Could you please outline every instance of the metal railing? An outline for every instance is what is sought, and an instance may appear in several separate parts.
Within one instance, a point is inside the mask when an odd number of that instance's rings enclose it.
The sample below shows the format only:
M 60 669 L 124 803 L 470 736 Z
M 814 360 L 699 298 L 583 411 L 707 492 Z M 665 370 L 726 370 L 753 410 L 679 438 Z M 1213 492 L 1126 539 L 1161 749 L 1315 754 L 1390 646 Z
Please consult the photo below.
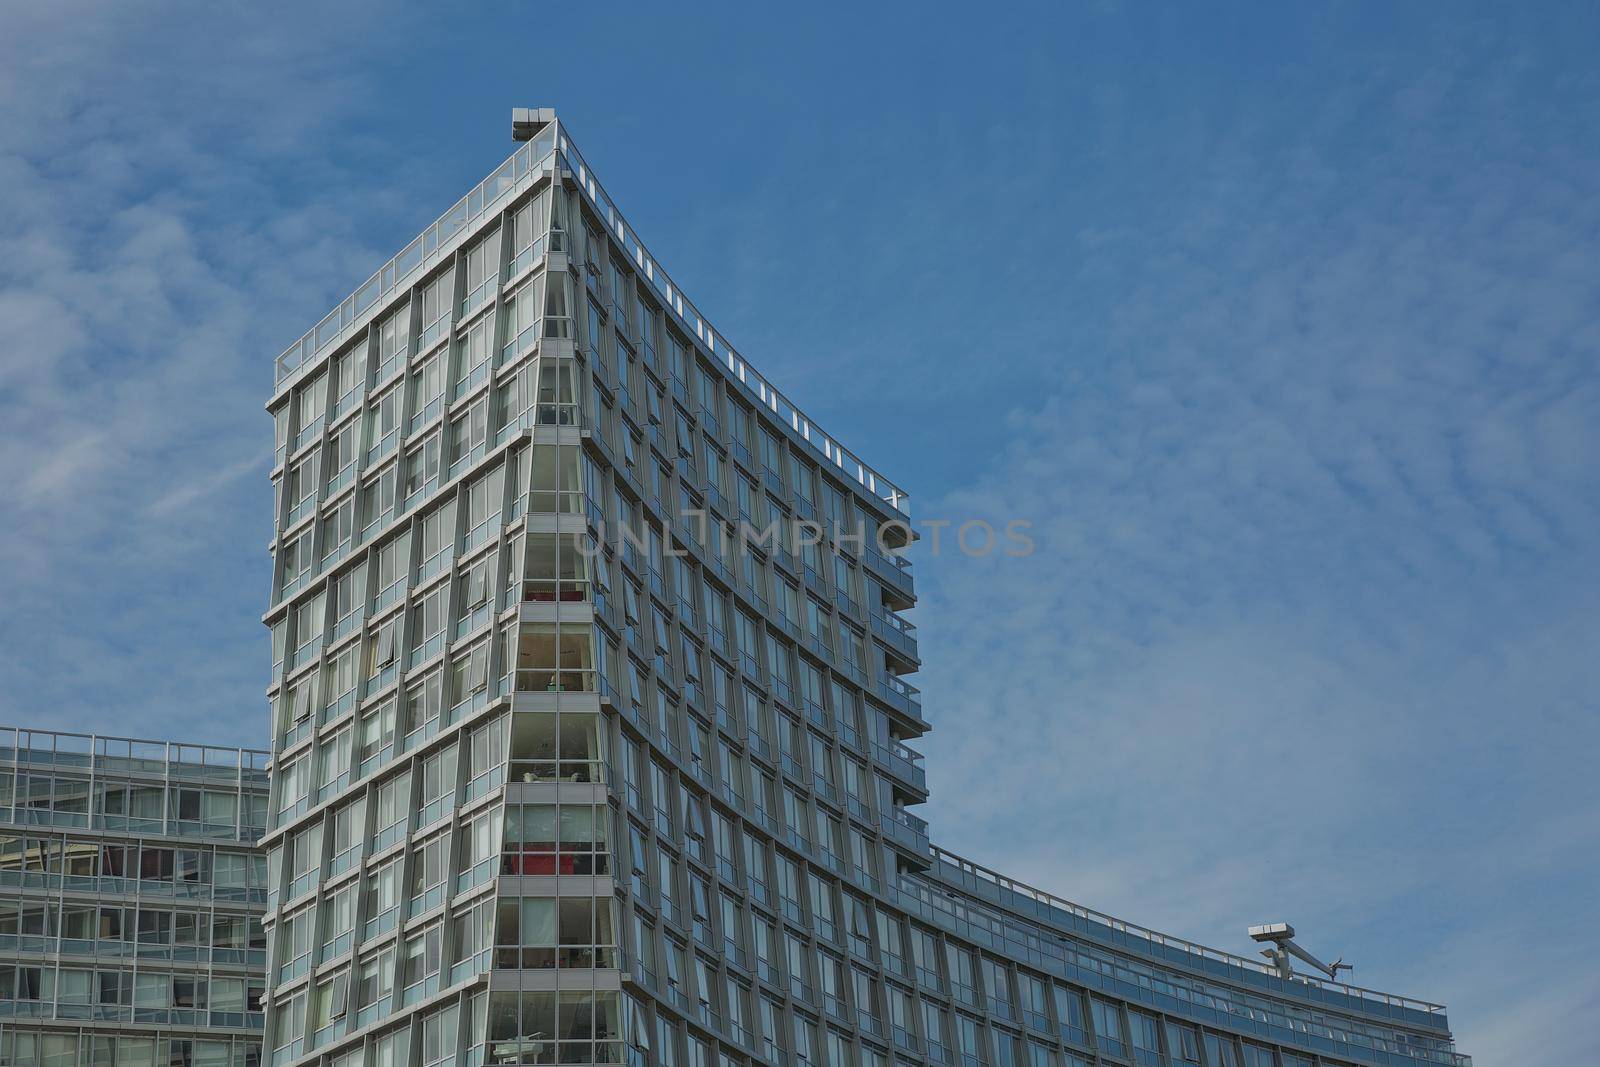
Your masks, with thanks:
M 0 727 L 0 767 L 14 764 L 18 769 L 74 768 L 120 775 L 132 774 L 224 782 L 241 780 L 263 786 L 270 753 L 258 750 L 26 728 Z
M 473 224 L 531 185 L 534 177 L 545 172 L 554 155 L 562 156 L 591 204 L 667 310 L 726 367 L 730 380 L 794 431 L 798 437 L 830 464 L 901 515 L 909 515 L 909 495 L 828 435 L 734 351 L 663 270 L 613 204 L 559 119 L 522 146 L 490 175 L 335 308 L 275 361 L 275 383 L 283 383 L 294 371 L 345 341 L 396 291 L 449 254 L 474 232 Z
M 916 627 L 897 613 L 884 608 L 883 613 L 873 612 L 870 617 L 871 628 L 873 633 L 892 648 L 914 660 L 918 658 L 918 641 Z
M 957 869 L 963 877 L 957 881 L 987 884 L 1088 921 L 1097 923 L 1133 939 L 1145 941 L 1154 948 L 1174 949 L 1212 961 L 1277 978 L 1281 977 L 1276 969 L 1258 961 L 1146 928 L 1064 899 L 1046 891 L 1012 879 L 994 870 L 975 863 L 934 844 L 930 847 L 936 861 Z M 1370 1000 L 1428 1014 L 1442 1014 L 1447 1009 L 1442 1005 L 1296 973 L 1292 980 L 1361 1000 Z
M 563 124 L 557 119 L 557 149 L 565 158 L 587 197 L 634 264 L 675 318 L 728 367 L 728 375 L 794 431 L 802 441 L 901 515 L 909 514 L 909 495 L 833 440 L 770 384 L 719 336 L 710 323 L 667 275 L 613 204 Z
M 352 326 L 364 320 L 366 313 L 384 304 L 385 298 L 427 268 L 439 262 L 471 233 L 473 223 L 531 184 L 533 177 L 544 172 L 553 155 L 555 134 L 553 126 L 523 146 L 335 308 L 320 323 L 276 359 L 275 383 L 281 382 L 297 369 L 352 335 Z

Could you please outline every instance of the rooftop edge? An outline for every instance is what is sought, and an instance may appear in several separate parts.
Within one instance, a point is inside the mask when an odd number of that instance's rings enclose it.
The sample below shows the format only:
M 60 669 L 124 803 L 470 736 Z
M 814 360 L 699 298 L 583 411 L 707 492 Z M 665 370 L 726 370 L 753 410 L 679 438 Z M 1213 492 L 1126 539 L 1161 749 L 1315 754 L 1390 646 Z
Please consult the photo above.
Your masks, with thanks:
M 1283 980 L 1275 969 L 1259 961 L 1153 930 L 1064 899 L 1050 892 L 1024 883 L 933 844 L 931 850 L 935 860 L 957 869 L 975 879 L 1087 920 L 1099 923 L 1113 930 L 1156 945 L 1178 949 L 1200 957 Z M 1444 1005 L 1296 973 L 1290 981 L 1301 981 L 1313 987 L 1330 990 L 1360 1000 L 1369 1000 L 1432 1015 L 1444 1016 L 1447 1009 Z
M 48 729 L 0 725 L 0 752 L 44 751 L 69 757 L 99 757 L 155 759 L 173 763 L 209 763 L 205 758 L 210 753 L 237 757 L 233 765 L 248 770 L 265 770 L 271 755 L 269 751 L 244 747 L 153 739 L 124 737 L 95 733 L 81 733 Z M 35 739 L 48 740 L 49 746 L 30 743 Z M 224 759 L 218 759 L 216 766 L 228 765 Z
M 823 458 L 902 515 L 909 515 L 909 494 L 822 431 L 809 417 L 749 365 L 728 343 L 662 269 L 615 206 L 552 109 L 535 109 L 544 123 L 516 152 L 355 290 L 275 361 L 275 390 L 297 370 L 321 358 L 349 338 L 358 326 L 364 326 L 397 288 L 414 280 L 475 231 L 472 225 L 526 188 L 528 175 L 542 172 L 559 158 L 610 231 L 665 307 L 726 371 Z

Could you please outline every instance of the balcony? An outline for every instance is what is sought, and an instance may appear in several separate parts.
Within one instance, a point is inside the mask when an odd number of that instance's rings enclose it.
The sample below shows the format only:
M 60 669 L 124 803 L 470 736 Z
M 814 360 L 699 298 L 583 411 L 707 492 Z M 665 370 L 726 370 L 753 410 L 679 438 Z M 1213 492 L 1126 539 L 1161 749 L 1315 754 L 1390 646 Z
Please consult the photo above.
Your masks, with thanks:
M 916 627 L 896 612 L 886 610 L 881 613 L 873 613 L 871 617 L 871 627 L 873 634 L 887 646 L 904 657 L 912 664 L 920 664 Z
M 922 796 L 927 796 L 926 774 L 923 755 L 897 741 L 893 741 L 887 745 L 874 745 L 873 752 L 876 762 L 900 782 Z
M 895 675 L 880 675 L 872 693 L 888 706 L 909 718 L 918 722 L 924 722 L 920 704 L 920 691 Z
M 915 596 L 909 560 L 898 556 L 890 557 L 869 546 L 864 555 L 868 570 L 877 578 L 894 600 L 889 606 L 897 611 L 913 606 Z
M 927 822 L 897 806 L 883 824 L 884 834 L 890 841 L 931 865 L 932 855 Z

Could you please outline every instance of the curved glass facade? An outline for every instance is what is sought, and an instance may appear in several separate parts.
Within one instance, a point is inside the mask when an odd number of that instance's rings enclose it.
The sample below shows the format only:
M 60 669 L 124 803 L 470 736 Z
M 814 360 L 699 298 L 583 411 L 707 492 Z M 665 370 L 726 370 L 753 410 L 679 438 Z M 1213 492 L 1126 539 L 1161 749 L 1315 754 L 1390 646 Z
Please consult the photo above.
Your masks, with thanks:
M 929 728 L 910 677 L 919 665 L 905 493 L 825 434 L 730 349 L 637 240 L 554 115 L 539 113 L 516 154 L 278 360 L 275 395 L 277 524 L 271 604 L 273 777 L 267 838 L 269 961 L 265 1052 L 275 1066 L 313 1061 L 376 1066 L 590 1063 L 704 1067 L 755 1064 L 1165 1065 L 1461 1064 L 1440 1006 L 1298 977 L 1121 922 L 1014 882 L 935 847 L 914 808 L 928 798 L 917 738 Z

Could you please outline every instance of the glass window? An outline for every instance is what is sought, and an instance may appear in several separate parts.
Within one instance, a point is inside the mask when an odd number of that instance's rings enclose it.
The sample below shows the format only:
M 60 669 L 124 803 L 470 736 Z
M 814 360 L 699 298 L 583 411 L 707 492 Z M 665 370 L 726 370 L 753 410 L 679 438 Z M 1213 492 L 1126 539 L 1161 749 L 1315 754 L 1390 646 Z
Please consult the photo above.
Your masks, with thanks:
M 1168 1049 L 1171 1060 L 1177 1064 L 1197 1064 L 1201 1063 L 1198 1036 L 1196 1030 L 1191 1026 L 1171 1021 L 1166 1023 Z
M 1091 996 L 1091 1008 L 1096 1040 L 1102 1052 L 1119 1058 L 1125 1055 L 1125 1049 L 1120 1005 Z

